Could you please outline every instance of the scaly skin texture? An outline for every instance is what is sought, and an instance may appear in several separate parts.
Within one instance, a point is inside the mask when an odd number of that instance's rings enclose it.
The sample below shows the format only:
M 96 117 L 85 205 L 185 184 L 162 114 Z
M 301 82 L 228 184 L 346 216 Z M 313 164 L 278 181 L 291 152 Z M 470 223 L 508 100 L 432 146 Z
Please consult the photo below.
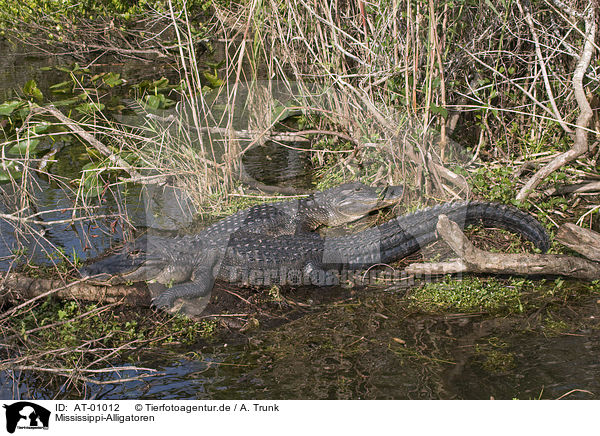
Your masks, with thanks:
M 190 280 L 195 269 L 191 264 L 207 264 L 228 246 L 230 238 L 234 233 L 241 232 L 262 237 L 273 237 L 307 233 L 322 225 L 327 226 L 335 226 L 351 222 L 361 218 L 373 211 L 396 203 L 402 198 L 403 186 L 389 186 L 385 188 L 373 188 L 358 182 L 344 184 L 300 199 L 257 205 L 245 210 L 240 211 L 212 225 L 195 235 L 169 238 L 150 236 L 140 239 L 133 245 L 127 246 L 122 252 L 98 261 L 81 269 L 82 276 L 93 276 L 96 282 L 113 284 L 154 279 L 160 283 L 180 283 Z M 204 251 L 194 253 L 194 249 Z
M 519 234 L 534 243 L 537 248 L 544 252 L 549 248 L 549 239 L 543 227 L 534 217 L 511 206 L 485 202 L 445 203 L 444 204 L 393 219 L 383 224 L 352 235 L 332 238 L 324 238 L 315 233 L 305 233 L 281 236 L 274 238 L 241 230 L 231 234 L 226 245 L 212 241 L 193 239 L 182 245 L 180 240 L 174 244 L 161 240 L 156 242 L 160 247 L 160 255 L 148 259 L 146 266 L 155 273 L 183 282 L 165 291 L 154 300 L 156 307 L 171 308 L 178 299 L 190 299 L 208 295 L 216 278 L 234 282 L 248 282 L 252 284 L 270 284 L 301 283 L 322 286 L 335 284 L 335 273 L 359 270 L 383 263 L 391 263 L 417 251 L 437 238 L 435 230 L 439 215 L 444 214 L 461 226 L 481 223 L 485 226 L 502 228 Z

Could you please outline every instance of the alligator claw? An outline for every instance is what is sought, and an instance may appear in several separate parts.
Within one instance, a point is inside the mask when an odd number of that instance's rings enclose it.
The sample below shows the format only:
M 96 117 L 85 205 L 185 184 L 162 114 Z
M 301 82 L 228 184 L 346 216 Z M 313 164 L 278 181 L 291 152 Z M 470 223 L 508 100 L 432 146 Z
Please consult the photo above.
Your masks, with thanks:
M 152 299 L 152 306 L 158 309 L 166 310 L 173 307 L 175 300 L 175 296 L 170 293 L 169 291 L 165 291 L 156 297 Z

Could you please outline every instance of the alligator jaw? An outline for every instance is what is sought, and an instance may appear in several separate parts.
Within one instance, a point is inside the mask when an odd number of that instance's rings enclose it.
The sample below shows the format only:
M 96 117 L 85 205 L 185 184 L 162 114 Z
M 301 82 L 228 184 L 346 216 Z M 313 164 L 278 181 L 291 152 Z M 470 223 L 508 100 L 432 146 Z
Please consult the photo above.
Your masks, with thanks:
M 114 285 L 132 282 L 150 280 L 158 276 L 164 271 L 167 266 L 166 261 L 154 259 L 135 258 L 126 254 L 120 253 L 105 258 L 99 261 L 80 269 L 81 276 L 92 284 L 105 285 Z
M 380 192 L 379 207 L 381 208 L 386 207 L 398 202 L 402 199 L 404 193 L 404 189 L 403 185 L 388 185 Z
M 343 194 L 344 199 L 331 207 L 329 220 L 326 225 L 333 226 L 338 226 L 358 220 L 377 210 L 384 208 L 399 202 L 402 198 L 404 189 L 402 185 L 394 186 L 389 185 L 383 188 L 375 188 L 356 183 L 347 185 L 348 187 L 357 186 L 360 191 L 353 194 L 347 192 Z

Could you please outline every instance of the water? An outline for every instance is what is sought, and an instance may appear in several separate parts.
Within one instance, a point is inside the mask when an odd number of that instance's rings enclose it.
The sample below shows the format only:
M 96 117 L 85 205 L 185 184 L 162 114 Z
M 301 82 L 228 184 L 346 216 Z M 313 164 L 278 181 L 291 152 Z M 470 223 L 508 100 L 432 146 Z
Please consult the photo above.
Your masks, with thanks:
M 147 351 L 136 365 L 157 369 L 157 375 L 138 381 L 101 385 L 88 384 L 85 394 L 86 398 L 105 399 L 470 399 L 556 399 L 562 397 L 570 399 L 593 399 L 600 395 L 600 337 L 598 304 L 595 299 L 571 308 L 586 314 L 586 323 L 559 333 L 550 333 L 527 316 L 493 317 L 472 314 L 435 316 L 413 313 L 397 294 L 377 292 L 340 300 L 272 330 L 259 331 L 242 341 L 217 343 L 169 351 Z M 43 376 L 25 373 L 17 386 L 23 398 L 48 398 L 60 391 L 61 385 L 56 383 L 47 386 Z M 133 370 L 95 376 L 99 382 L 137 375 Z M 0 397 L 9 398 L 15 388 L 2 373 Z M 82 392 L 70 391 L 58 395 L 62 398 L 81 398 Z

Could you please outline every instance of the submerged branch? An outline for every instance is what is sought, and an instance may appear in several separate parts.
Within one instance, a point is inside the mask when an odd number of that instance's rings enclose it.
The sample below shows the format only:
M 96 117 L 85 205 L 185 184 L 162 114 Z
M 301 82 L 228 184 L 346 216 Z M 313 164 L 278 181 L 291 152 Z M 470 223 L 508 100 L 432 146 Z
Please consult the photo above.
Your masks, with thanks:
M 128 173 L 133 178 L 140 183 L 144 183 L 145 177 L 138 173 L 131 165 L 114 153 L 105 145 L 99 141 L 90 133 L 81 128 L 76 121 L 73 120 L 66 116 L 53 106 L 40 107 L 38 106 L 32 108 L 31 113 L 48 113 L 56 118 L 74 133 L 109 159 L 114 164 Z M 153 179 L 151 183 L 159 183 L 159 180 Z

